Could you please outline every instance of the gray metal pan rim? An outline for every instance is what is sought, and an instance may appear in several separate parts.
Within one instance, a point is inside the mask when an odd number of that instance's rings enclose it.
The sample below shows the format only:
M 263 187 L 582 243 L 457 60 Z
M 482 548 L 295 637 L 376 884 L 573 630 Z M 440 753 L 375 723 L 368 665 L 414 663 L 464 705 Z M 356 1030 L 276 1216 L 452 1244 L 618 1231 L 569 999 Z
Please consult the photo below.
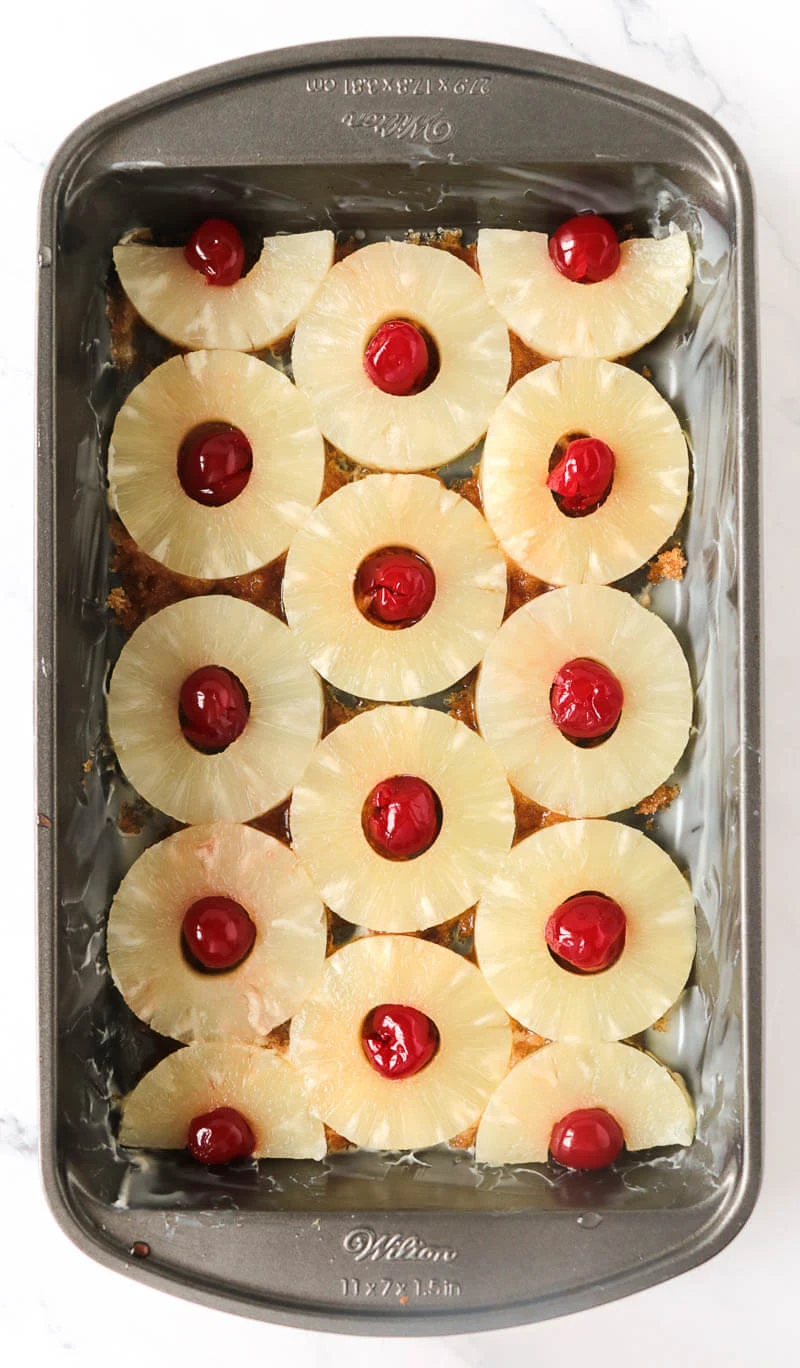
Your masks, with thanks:
M 349 1333 L 384 1334 L 449 1334 L 508 1326 L 577 1310 L 631 1293 L 691 1268 L 718 1253 L 742 1228 L 755 1205 L 761 1177 L 762 938 L 761 933 L 761 679 L 758 628 L 761 619 L 760 516 L 757 476 L 758 430 L 758 379 L 755 363 L 757 307 L 754 273 L 754 204 L 750 177 L 743 156 L 732 138 L 714 119 L 683 102 L 644 85 L 583 64 L 510 47 L 424 38 L 365 39 L 305 46 L 252 56 L 187 75 L 120 102 L 87 120 L 62 144 L 47 172 L 41 196 L 38 397 L 39 601 L 37 627 L 38 802 L 44 819 L 39 826 L 39 957 L 42 1159 L 46 1196 L 59 1225 L 81 1249 L 108 1267 L 123 1269 L 143 1282 L 208 1305 L 288 1324 Z M 59 1173 L 53 1079 L 57 1035 L 54 1011 L 55 927 L 52 911 L 57 840 L 54 816 L 54 649 L 53 366 L 54 281 L 50 267 L 55 251 L 54 207 L 63 186 L 96 141 L 127 121 L 184 98 L 252 78 L 367 60 L 421 62 L 434 66 L 455 65 L 543 76 L 651 110 L 705 144 L 727 175 L 738 224 L 737 259 L 740 334 L 749 340 L 737 357 L 739 447 L 753 462 L 739 467 L 740 534 L 748 553 L 748 571 L 740 582 L 741 734 L 740 779 L 741 809 L 750 825 L 741 853 L 740 884 L 745 911 L 742 946 L 745 1006 L 743 1045 L 746 1077 L 743 1156 L 740 1180 L 723 1207 L 657 1259 L 604 1285 L 601 1280 L 545 1303 L 528 1299 L 475 1310 L 398 1315 L 305 1302 L 300 1305 L 216 1290 L 213 1284 L 188 1286 L 178 1273 L 134 1259 L 97 1227 L 82 1222 Z M 297 1216 L 276 1212 L 269 1221 L 297 1229 Z M 421 1222 L 421 1214 L 396 1210 L 391 1220 Z M 639 1222 L 647 1213 L 626 1213 L 625 1222 Z M 566 1213 L 547 1213 L 551 1220 L 575 1219 Z M 371 1219 L 368 1212 L 358 1211 L 359 1221 Z

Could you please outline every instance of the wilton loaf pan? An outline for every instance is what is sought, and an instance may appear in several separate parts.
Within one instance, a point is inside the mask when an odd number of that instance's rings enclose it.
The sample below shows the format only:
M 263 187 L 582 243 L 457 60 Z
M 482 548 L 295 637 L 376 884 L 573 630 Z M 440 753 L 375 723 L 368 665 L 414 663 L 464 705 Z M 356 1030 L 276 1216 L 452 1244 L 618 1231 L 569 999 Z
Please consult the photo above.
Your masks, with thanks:
M 70 136 L 48 170 L 41 205 L 39 385 L 39 787 L 42 1152 L 47 1193 L 58 1222 L 81 1248 L 108 1266 L 205 1304 L 285 1323 L 353 1333 L 427 1334 L 493 1328 L 562 1314 L 630 1293 L 692 1267 L 722 1248 L 745 1222 L 756 1198 L 761 1165 L 761 946 L 758 395 L 753 198 L 746 168 L 730 137 L 706 115 L 657 91 L 588 66 L 510 48 L 428 39 L 369 39 L 272 52 L 184 77 L 103 111 Z M 653 836 L 690 872 L 698 907 L 698 957 L 688 989 L 648 1045 L 688 1080 L 698 1111 L 698 1137 L 688 1150 L 627 1158 L 611 1170 L 589 1175 L 539 1166 L 480 1171 L 467 1153 L 443 1148 L 412 1156 L 342 1153 L 325 1162 L 261 1162 L 215 1178 L 179 1156 L 132 1161 L 113 1142 L 114 1102 L 159 1055 L 159 1041 L 136 1022 L 113 989 L 104 956 L 105 914 L 120 877 L 157 826 L 137 836 L 119 831 L 126 792 L 105 735 L 105 681 L 122 639 L 108 612 L 109 543 L 104 464 L 111 423 L 126 390 L 113 363 L 105 297 L 112 249 L 123 233 L 143 223 L 174 242 L 211 212 L 272 233 L 333 226 L 338 232 L 401 236 L 410 229 L 499 227 L 550 229 L 579 209 L 593 209 L 646 234 L 674 223 L 690 232 L 695 252 L 694 288 L 665 334 L 635 358 L 682 417 L 693 453 L 693 490 L 681 534 L 689 565 L 684 580 L 654 589 L 651 606 L 671 624 L 687 653 L 696 686 L 696 732 L 679 770 L 680 796 L 655 822 Z

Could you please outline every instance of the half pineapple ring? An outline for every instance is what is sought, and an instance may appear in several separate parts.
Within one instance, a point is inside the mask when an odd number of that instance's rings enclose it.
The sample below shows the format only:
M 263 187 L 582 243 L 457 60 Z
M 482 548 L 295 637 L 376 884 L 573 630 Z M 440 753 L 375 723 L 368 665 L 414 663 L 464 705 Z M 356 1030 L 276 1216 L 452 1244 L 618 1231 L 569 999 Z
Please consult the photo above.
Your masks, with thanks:
M 421 697 L 447 687 L 467 673 L 479 660 L 501 624 L 506 598 L 506 565 L 486 522 L 471 504 L 433 478 L 415 475 L 373 475 L 342 488 L 322 503 L 292 540 L 283 583 L 283 598 L 288 622 L 303 650 L 319 672 L 334 685 L 362 697 L 394 701 Z M 354 597 L 355 574 L 363 560 L 377 550 L 400 545 L 422 555 L 434 571 L 436 586 L 432 605 L 420 620 L 401 630 L 384 630 L 361 612 Z
M 204 275 L 187 263 L 183 247 L 161 247 L 135 242 L 121 243 L 114 249 L 113 258 L 123 289 L 143 320 L 157 332 L 181 347 L 257 351 L 273 345 L 291 332 L 301 311 L 308 306 L 333 262 L 334 236 L 328 229 L 313 232 L 265 238 L 258 262 L 246 276 L 230 286 L 209 285 Z
M 123 1147 L 150 1149 L 184 1149 L 191 1120 L 219 1107 L 234 1107 L 246 1119 L 256 1139 L 255 1158 L 324 1158 L 327 1148 L 324 1126 L 309 1110 L 301 1081 L 290 1061 L 269 1049 L 223 1042 L 194 1044 L 178 1050 L 156 1065 L 122 1101 L 122 1113 L 118 1139 Z
M 218 823 L 185 829 L 145 851 L 126 875 L 112 903 L 107 930 L 108 961 L 116 985 L 135 1014 L 161 1034 L 183 1041 L 229 1039 L 257 1043 L 292 1015 L 320 973 L 326 950 L 326 927 L 323 905 L 293 853 L 275 839 L 243 825 Z M 244 908 L 256 928 L 252 951 L 239 965 L 224 972 L 203 972 L 191 965 L 181 945 L 184 913 L 199 900 L 215 896 L 230 898 Z
M 689 975 L 695 951 L 695 918 L 691 888 L 672 861 L 657 845 L 635 829 L 608 821 L 573 821 L 546 828 L 516 845 L 479 903 L 474 929 L 479 966 L 505 1009 L 521 1023 L 547 1039 L 572 1042 L 613 1041 L 645 1030 L 676 1001 Z M 625 913 L 625 945 L 618 961 L 598 974 L 574 972 L 561 966 L 549 951 L 544 932 L 549 917 L 565 900 L 591 889 L 615 900 Z
M 510 346 L 505 324 L 490 306 L 478 274 L 445 250 L 407 243 L 385 242 L 366 246 L 337 264 L 298 323 L 292 352 L 295 381 L 309 395 L 318 422 L 327 438 L 348 456 L 368 467 L 394 471 L 417 471 L 442 465 L 474 446 L 484 434 L 494 408 L 506 390 L 510 372 Z M 381 324 L 396 319 L 411 321 L 431 336 L 438 352 L 439 370 L 429 387 L 416 394 L 397 397 L 379 390 L 364 370 L 364 351 Z
M 290 1057 L 304 1077 L 312 1110 L 344 1137 L 367 1149 L 405 1149 L 431 1146 L 451 1138 L 473 1124 L 508 1068 L 511 1043 L 510 1024 L 476 968 L 449 950 L 415 938 L 380 936 L 359 939 L 328 958 L 318 985 L 291 1023 Z M 380 1075 L 368 1061 L 362 1046 L 362 1023 L 375 1006 L 385 1003 L 407 1005 L 424 1013 L 434 1022 L 439 1034 L 439 1049 L 427 1065 L 415 1074 L 397 1080 Z
M 485 656 L 476 687 L 476 710 L 480 731 L 504 763 L 511 783 L 541 806 L 572 817 L 602 817 L 633 806 L 669 777 L 687 745 L 692 722 L 693 696 L 688 666 L 678 641 L 664 622 L 621 590 L 587 584 L 554 590 L 526 603 L 506 620 Z M 599 744 L 582 748 L 566 738 L 555 725 L 550 708 L 550 693 L 557 670 L 577 657 L 598 661 L 614 674 L 622 687 L 624 704 L 616 730 Z
M 576 1045 L 560 1043 L 543 1047 L 517 1065 L 500 1084 L 486 1108 L 477 1133 L 476 1160 L 492 1165 L 547 1162 L 553 1126 L 574 1110 L 599 1107 L 609 1112 L 621 1126 L 628 1151 L 660 1146 L 692 1144 L 696 1113 L 683 1081 L 652 1056 L 632 1046 L 619 1043 Z
M 674 530 L 686 505 L 689 466 L 686 442 L 674 412 L 647 380 L 625 367 L 600 360 L 569 359 L 536 369 L 521 379 L 501 403 L 490 423 L 479 473 L 485 514 L 507 553 L 529 573 L 550 584 L 605 583 L 625 577 L 654 555 Z M 612 449 L 616 461 L 611 489 L 602 505 L 586 517 L 564 516 L 547 484 L 551 453 L 560 440 L 576 432 L 600 439 Z
M 678 310 L 692 278 L 693 256 L 687 233 L 678 230 L 661 239 L 637 238 L 620 243 L 620 261 L 616 270 L 604 280 L 589 284 L 574 282 L 561 274 L 550 258 L 546 233 L 500 229 L 481 229 L 478 236 L 478 261 L 489 299 L 510 326 L 530 348 L 546 358 L 560 358 L 567 356 L 613 358 L 629 355 L 660 334 Z
M 258 607 L 228 596 L 216 595 L 186 600 L 164 608 L 139 626 L 123 649 L 112 674 L 108 699 L 108 725 L 121 767 L 134 787 L 149 803 L 185 823 L 248 820 L 285 800 L 305 767 L 322 731 L 322 694 L 320 684 L 287 627 Z M 249 698 L 249 718 L 240 736 L 219 753 L 202 753 L 185 740 L 179 720 L 179 695 L 183 682 L 195 671 L 213 663 L 237 676 Z
M 500 763 L 479 736 L 459 721 L 429 708 L 383 706 L 344 723 L 322 741 L 293 793 L 290 816 L 293 845 L 325 903 L 345 919 L 373 930 L 406 932 L 424 929 L 460 914 L 477 900 L 500 861 L 510 849 L 514 831 L 514 803 Z M 378 783 L 398 775 L 419 777 L 433 789 L 441 804 L 442 824 L 433 844 L 417 857 L 402 861 L 384 858 L 369 844 L 361 822 L 365 801 Z
M 264 565 L 285 551 L 292 536 L 319 500 L 324 474 L 324 444 L 305 397 L 278 371 L 255 358 L 231 351 L 203 351 L 167 360 L 134 389 L 117 416 L 110 443 L 108 472 L 110 497 L 123 523 L 143 551 L 177 573 L 210 579 L 240 575 Z M 225 423 L 242 431 L 252 447 L 252 469 L 244 490 L 223 506 L 208 507 L 186 495 L 178 475 L 178 452 L 185 437 L 194 429 L 208 423 Z

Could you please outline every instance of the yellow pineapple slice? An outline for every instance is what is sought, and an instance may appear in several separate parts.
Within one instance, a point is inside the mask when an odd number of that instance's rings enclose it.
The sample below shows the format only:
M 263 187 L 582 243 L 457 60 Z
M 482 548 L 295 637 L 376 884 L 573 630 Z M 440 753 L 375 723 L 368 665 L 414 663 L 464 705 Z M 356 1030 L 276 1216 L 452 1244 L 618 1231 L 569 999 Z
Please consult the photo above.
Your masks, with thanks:
M 552 1127 L 571 1112 L 586 1108 L 603 1108 L 618 1121 L 629 1151 L 672 1145 L 688 1146 L 693 1140 L 695 1125 L 694 1108 L 682 1079 L 652 1056 L 632 1046 L 619 1043 L 572 1045 L 560 1043 L 543 1047 L 523 1060 L 503 1079 L 486 1108 L 477 1133 L 476 1160 L 493 1165 L 547 1162 Z
M 322 1159 L 327 1149 L 323 1124 L 309 1110 L 301 1081 L 290 1061 L 271 1050 L 227 1042 L 193 1044 L 179 1049 L 155 1066 L 123 1100 L 118 1143 L 126 1148 L 157 1149 L 184 1149 L 191 1120 L 223 1106 L 235 1108 L 247 1121 L 256 1139 L 255 1158 Z
M 478 262 L 489 299 L 515 333 L 532 349 L 544 357 L 557 359 L 569 356 L 613 359 L 633 353 L 659 334 L 681 306 L 692 277 L 693 257 L 687 233 L 678 230 L 661 239 L 633 238 L 620 244 L 620 266 L 607 278 L 591 284 L 578 283 L 561 274 L 550 258 L 546 233 L 501 229 L 482 229 L 478 236 Z
M 485 521 L 471 503 L 425 475 L 374 475 L 346 486 L 324 501 L 292 540 L 282 588 L 287 619 L 302 649 L 319 672 L 338 687 L 363 697 L 393 701 L 422 697 L 452 685 L 477 663 L 502 622 L 506 592 L 506 563 Z M 406 547 L 425 559 L 435 574 L 435 597 L 422 619 L 395 631 L 382 628 L 359 610 L 354 594 L 355 575 L 364 559 L 384 547 Z
M 228 349 L 251 352 L 271 346 L 291 333 L 299 315 L 311 302 L 333 261 L 334 237 L 329 230 L 265 237 L 258 263 L 232 286 L 210 285 L 203 274 L 187 263 L 183 247 L 162 247 L 133 242 L 120 243 L 113 251 L 114 262 L 123 288 L 135 308 L 149 326 L 179 346 L 191 349 Z
M 329 1126 L 353 1142 L 367 1149 L 425 1148 L 451 1138 L 474 1123 L 508 1067 L 511 1043 L 510 1024 L 475 967 L 449 950 L 412 937 L 375 936 L 356 940 L 327 959 L 320 982 L 291 1023 L 290 1056 L 305 1080 L 310 1106 Z M 433 1020 L 439 1034 L 439 1048 L 428 1064 L 410 1077 L 392 1078 L 380 1075 L 368 1060 L 362 1045 L 362 1024 L 375 1006 L 388 1003 L 413 1007 Z
M 210 580 L 244 574 L 267 563 L 285 551 L 295 530 L 302 524 L 319 499 L 324 475 L 324 446 L 307 401 L 285 376 L 256 358 L 232 351 L 201 351 L 168 359 L 134 389 L 117 416 L 109 447 L 108 474 L 110 497 L 123 523 L 144 552 L 178 573 Z M 231 425 L 245 435 L 252 450 L 252 470 L 243 491 L 222 506 L 207 506 L 186 494 L 178 476 L 178 453 L 187 434 L 210 423 Z
M 293 853 L 275 839 L 246 826 L 217 823 L 185 829 L 145 851 L 126 875 L 112 903 L 107 930 L 108 959 L 113 979 L 132 1011 L 156 1031 L 182 1041 L 228 1039 L 257 1044 L 292 1015 L 320 973 L 326 950 L 326 927 L 323 905 Z M 244 908 L 255 928 L 255 939 L 248 957 L 224 972 L 204 972 L 190 963 L 182 944 L 183 915 L 198 901 L 215 896 L 231 899 Z
M 322 696 L 319 680 L 305 660 L 288 628 L 257 606 L 223 595 L 212 595 L 171 604 L 141 624 L 124 647 L 112 674 L 108 699 L 108 725 L 121 767 L 132 784 L 149 803 L 183 822 L 246 821 L 285 800 L 306 765 L 321 734 Z M 209 665 L 222 667 L 237 677 L 249 697 L 250 713 L 241 735 L 219 753 L 205 754 L 188 743 L 181 729 L 178 700 L 182 684 L 195 671 Z
M 475 902 L 511 845 L 514 832 L 513 800 L 500 763 L 477 734 L 453 718 L 425 707 L 382 707 L 369 711 L 338 727 L 321 742 L 293 793 L 290 816 L 293 846 L 326 904 L 347 920 L 377 931 L 419 931 L 460 914 Z M 441 827 L 432 844 L 412 859 L 385 858 L 368 840 L 363 824 L 364 806 L 376 785 L 397 775 L 418 777 L 433 789 L 441 806 Z
M 487 300 L 481 280 L 472 269 L 449 253 L 429 246 L 385 241 L 363 247 L 333 267 L 314 300 L 298 322 L 292 353 L 295 382 L 309 395 L 317 421 L 328 439 L 348 456 L 366 466 L 389 471 L 417 471 L 440 466 L 474 446 L 485 433 L 491 414 L 505 391 L 510 373 L 510 349 L 506 326 Z M 397 319 L 408 320 L 429 334 L 438 349 L 439 371 L 428 387 L 415 394 L 395 395 L 383 392 L 366 376 L 363 353 L 383 323 Z
M 688 977 L 695 953 L 695 920 L 692 893 L 680 871 L 656 844 L 634 829 L 611 821 L 579 820 L 545 828 L 516 845 L 479 903 L 475 927 L 476 949 L 481 970 L 505 1009 L 525 1026 L 548 1039 L 574 1043 L 616 1040 L 645 1030 L 676 1001 Z M 617 902 L 625 914 L 625 944 L 618 961 L 600 972 L 582 974 L 563 967 L 549 951 L 544 931 L 551 914 L 571 897 L 591 889 Z
M 479 473 L 485 514 L 506 552 L 529 573 L 550 584 L 608 583 L 632 572 L 655 554 L 674 530 L 686 505 L 689 466 L 686 442 L 674 412 L 647 380 L 625 367 L 601 360 L 569 359 L 536 369 L 521 379 L 501 403 L 490 423 Z M 565 516 L 547 485 L 550 457 L 559 440 L 576 433 L 600 439 L 614 451 L 615 465 L 611 489 L 603 504 L 587 516 Z
M 506 620 L 484 658 L 476 689 L 476 709 L 480 731 L 503 762 L 513 786 L 542 806 L 572 817 L 601 817 L 633 806 L 669 777 L 687 745 L 692 721 L 693 695 L 688 666 L 678 641 L 664 622 L 622 591 L 592 584 L 555 589 L 522 606 Z M 624 699 L 620 719 L 613 733 L 599 744 L 582 748 L 566 738 L 554 723 L 550 709 L 550 692 L 556 674 L 566 662 L 584 658 L 596 661 L 614 674 L 622 687 Z

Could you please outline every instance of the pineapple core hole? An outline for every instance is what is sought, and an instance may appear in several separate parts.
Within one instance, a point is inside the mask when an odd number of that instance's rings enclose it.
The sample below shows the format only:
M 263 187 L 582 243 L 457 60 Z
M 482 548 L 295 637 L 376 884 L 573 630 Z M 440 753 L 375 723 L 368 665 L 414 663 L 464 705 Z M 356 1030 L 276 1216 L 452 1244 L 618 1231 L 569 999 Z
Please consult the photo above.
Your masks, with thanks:
M 624 949 L 626 937 L 626 918 L 623 909 L 615 900 L 596 890 L 585 890 L 572 896 L 558 906 L 550 916 L 544 928 L 544 934 L 550 956 L 560 968 L 568 972 L 581 975 L 600 973 L 612 967 L 619 959 Z
M 383 629 L 396 630 L 412 626 L 425 616 L 433 603 L 436 592 L 436 579 L 432 567 L 422 555 L 408 547 L 392 546 L 374 551 L 364 558 L 357 569 L 353 583 L 353 592 L 357 608 L 368 621 Z
M 552 720 L 566 740 L 582 748 L 588 748 L 605 743 L 612 736 L 618 725 L 622 714 L 624 696 L 622 686 L 615 674 L 601 662 L 585 657 L 577 657 L 567 662 L 557 671 L 550 689 L 549 701 Z
M 564 435 L 557 440 L 553 447 L 549 458 L 548 467 L 548 473 L 552 473 L 553 470 L 563 457 L 569 445 L 573 442 L 587 439 L 590 434 L 580 431 L 575 431 Z
M 195 671 L 184 680 L 178 697 L 178 720 L 184 738 L 196 750 L 204 754 L 217 754 L 223 751 L 239 737 L 246 727 L 250 712 L 250 700 L 244 684 L 234 673 L 219 665 L 210 664 Z
M 440 1043 L 439 1031 L 434 1021 L 419 1009 L 408 1005 L 384 1003 L 373 1008 L 364 1019 L 361 1029 L 362 1048 L 368 1061 L 381 1076 L 394 1080 L 405 1078 L 421 1071 L 437 1053 Z
M 252 447 L 246 435 L 238 428 L 222 421 L 202 423 L 189 431 L 181 442 L 177 457 L 177 475 L 184 493 L 195 502 L 207 507 L 222 507 L 240 495 L 249 481 L 253 466 Z
M 375 853 L 386 859 L 400 861 L 415 859 L 427 851 L 435 842 L 441 829 L 443 817 L 440 799 L 431 786 L 421 778 L 410 775 L 395 775 L 376 784 L 366 798 L 362 808 L 362 828 L 367 841 Z
M 368 340 L 364 353 L 364 369 L 369 379 L 382 392 L 401 397 L 407 397 L 421 393 L 433 383 L 440 371 L 440 355 L 435 339 L 419 322 L 406 318 L 392 318 L 381 323 Z
M 237 967 L 249 956 L 256 939 L 256 928 L 246 909 L 239 903 L 225 895 L 209 895 L 193 903 L 185 912 L 181 928 L 181 947 L 184 959 L 191 968 L 201 973 L 222 973 Z
M 547 485 L 560 512 L 566 517 L 579 518 L 591 515 L 605 503 L 612 489 L 615 469 L 615 456 L 610 447 L 600 439 L 582 432 L 569 432 L 556 442 L 549 456 Z

